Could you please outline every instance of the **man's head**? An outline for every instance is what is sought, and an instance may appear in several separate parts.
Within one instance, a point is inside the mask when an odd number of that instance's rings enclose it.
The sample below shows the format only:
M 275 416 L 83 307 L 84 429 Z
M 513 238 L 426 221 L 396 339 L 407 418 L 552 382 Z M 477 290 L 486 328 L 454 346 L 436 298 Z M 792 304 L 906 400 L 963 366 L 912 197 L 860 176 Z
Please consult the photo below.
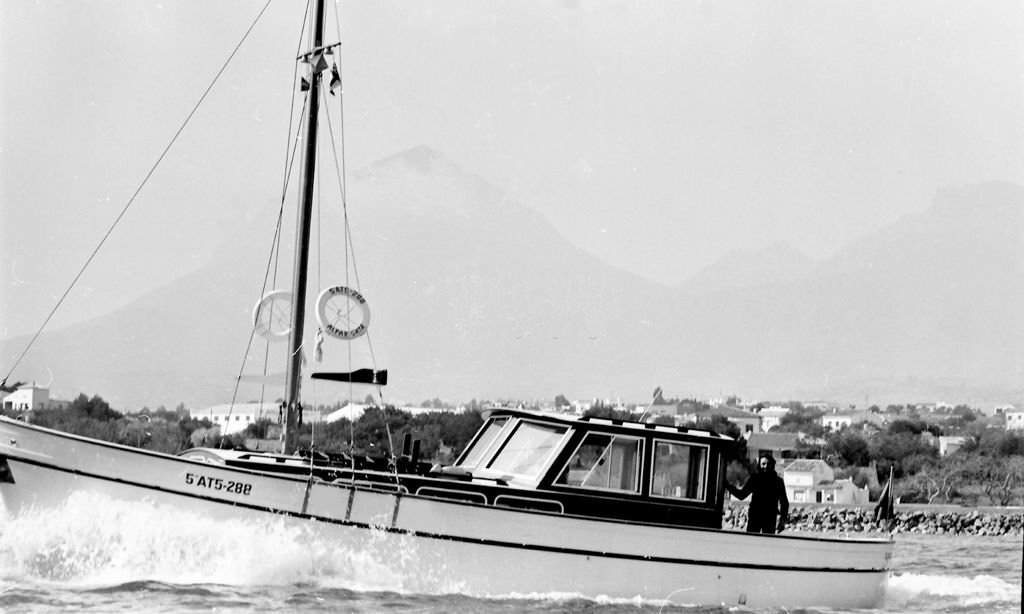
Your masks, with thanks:
M 770 471 L 774 470 L 775 464 L 774 458 L 769 455 L 764 455 L 759 458 L 759 462 L 758 464 L 761 471 Z

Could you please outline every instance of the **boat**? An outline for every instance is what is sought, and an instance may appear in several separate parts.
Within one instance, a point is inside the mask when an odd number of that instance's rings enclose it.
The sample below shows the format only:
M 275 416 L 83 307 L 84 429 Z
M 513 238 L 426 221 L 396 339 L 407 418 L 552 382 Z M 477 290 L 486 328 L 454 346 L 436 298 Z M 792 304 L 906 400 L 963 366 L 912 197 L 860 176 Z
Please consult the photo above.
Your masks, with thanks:
M 381 458 L 298 449 L 297 434 L 301 413 L 310 221 L 316 175 L 318 108 L 325 89 L 333 89 L 337 75 L 323 59 L 339 43 L 324 43 L 324 1 L 319 0 L 310 8 L 308 47 L 297 59 L 305 73 L 297 87 L 305 96 L 305 132 L 292 288 L 268 293 L 254 311 L 254 328 L 263 335 L 287 338 L 282 448 L 274 453 L 199 447 L 171 455 L 56 431 L 14 419 L 0 417 L 0 495 L 9 514 L 32 514 L 43 508 L 59 508 L 79 492 L 182 510 L 216 519 L 279 519 L 311 528 L 316 537 L 349 548 L 374 548 L 390 553 L 406 590 L 429 591 L 442 574 L 459 592 L 474 596 L 557 594 L 750 607 L 875 607 L 883 600 L 893 547 L 892 538 L 846 538 L 797 535 L 764 535 L 722 529 L 726 465 L 736 441 L 712 431 L 638 421 L 562 415 L 507 407 L 488 408 L 482 426 L 452 465 L 439 467 L 420 458 L 418 441 L 406 436 L 400 453 Z M 351 286 L 331 286 L 315 302 L 326 335 L 351 342 L 367 332 L 370 317 L 365 298 Z M 313 378 L 377 387 L 387 385 L 387 370 L 366 367 L 343 372 L 312 373 Z M 275 326 L 273 313 L 283 300 L 291 303 L 288 324 Z M 344 312 L 343 322 L 329 317 Z

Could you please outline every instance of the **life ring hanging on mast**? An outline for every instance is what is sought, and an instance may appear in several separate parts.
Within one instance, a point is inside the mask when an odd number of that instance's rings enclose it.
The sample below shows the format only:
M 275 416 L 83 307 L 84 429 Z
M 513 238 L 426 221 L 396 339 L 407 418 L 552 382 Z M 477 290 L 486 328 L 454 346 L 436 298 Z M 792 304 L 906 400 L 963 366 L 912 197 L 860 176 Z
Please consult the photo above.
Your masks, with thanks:
M 357 290 L 344 286 L 332 286 L 323 290 L 317 298 L 317 318 L 320 325 L 326 334 L 341 339 L 350 340 L 360 337 L 367 332 L 370 320 L 370 309 L 366 300 Z
M 291 330 L 291 311 L 292 293 L 287 290 L 273 290 L 259 300 L 253 310 L 253 325 L 256 333 L 265 338 L 272 341 L 287 340 Z

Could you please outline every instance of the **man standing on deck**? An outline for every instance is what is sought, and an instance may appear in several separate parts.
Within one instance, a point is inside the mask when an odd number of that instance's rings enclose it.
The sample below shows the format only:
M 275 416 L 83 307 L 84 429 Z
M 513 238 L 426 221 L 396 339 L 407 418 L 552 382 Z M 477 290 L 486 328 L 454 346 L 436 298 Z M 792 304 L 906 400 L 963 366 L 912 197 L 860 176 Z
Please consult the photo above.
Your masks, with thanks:
M 759 472 L 750 476 L 741 488 L 737 488 L 727 481 L 725 486 L 731 494 L 741 500 L 752 494 L 748 512 L 747 532 L 773 534 L 784 530 L 788 514 L 789 503 L 783 480 L 775 471 L 775 461 L 771 455 L 764 455 L 759 458 Z

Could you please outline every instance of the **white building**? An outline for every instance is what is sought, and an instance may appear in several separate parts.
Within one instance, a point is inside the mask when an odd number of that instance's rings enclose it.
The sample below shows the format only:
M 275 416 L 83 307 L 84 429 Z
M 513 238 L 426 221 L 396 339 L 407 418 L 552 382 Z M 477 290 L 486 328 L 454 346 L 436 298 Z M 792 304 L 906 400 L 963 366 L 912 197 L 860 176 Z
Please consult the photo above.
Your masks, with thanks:
M 1004 412 L 1006 430 L 1024 430 L 1024 410 L 1015 410 Z
M 948 454 L 952 454 L 959 450 L 965 442 L 966 438 L 962 436 L 940 436 L 938 439 L 940 456 L 945 456 Z
M 270 402 L 268 403 L 253 403 L 223 404 L 196 411 L 192 417 L 199 419 L 207 419 L 215 426 L 219 426 L 221 435 L 228 435 L 244 431 L 248 425 L 262 419 L 266 419 L 276 423 L 280 419 L 279 407 L 277 403 Z M 310 419 L 309 412 L 304 412 L 303 421 Z
M 317 418 L 317 421 L 332 423 L 342 419 L 358 420 L 368 408 L 376 406 L 359 403 L 352 403 L 341 408 L 325 414 L 321 418 Z M 399 406 L 394 409 L 414 415 L 437 412 L 461 413 L 465 410 L 464 406 L 452 409 L 441 409 L 429 407 L 411 406 Z M 560 413 L 550 409 L 550 413 Z
M 868 492 L 866 488 L 858 488 L 850 478 L 835 480 L 833 469 L 826 462 L 819 459 L 797 459 L 781 469 L 788 497 L 791 503 L 809 502 L 847 504 L 864 504 L 868 502 Z
M 764 431 L 770 431 L 773 427 L 778 426 L 781 422 L 782 417 L 788 414 L 789 409 L 785 407 L 776 406 L 773 406 L 762 409 L 758 414 L 761 418 L 761 429 Z
M 34 386 L 25 386 L 3 397 L 2 406 L 4 410 L 20 410 L 24 411 L 31 410 L 46 409 L 50 407 L 49 389 L 45 388 L 39 387 Z
M 360 418 L 369 405 L 357 403 L 353 403 L 329 413 L 324 416 L 324 422 L 332 423 L 342 419 L 348 419 L 354 421 Z
M 743 438 L 749 438 L 750 434 L 762 433 L 762 415 L 726 405 L 722 405 L 708 409 L 693 409 L 681 411 L 679 416 L 682 423 L 693 423 L 699 425 L 712 421 L 716 414 L 737 425 Z
M 835 413 L 822 415 L 820 419 L 822 426 L 833 431 L 839 431 L 853 424 L 853 415 L 846 413 Z

